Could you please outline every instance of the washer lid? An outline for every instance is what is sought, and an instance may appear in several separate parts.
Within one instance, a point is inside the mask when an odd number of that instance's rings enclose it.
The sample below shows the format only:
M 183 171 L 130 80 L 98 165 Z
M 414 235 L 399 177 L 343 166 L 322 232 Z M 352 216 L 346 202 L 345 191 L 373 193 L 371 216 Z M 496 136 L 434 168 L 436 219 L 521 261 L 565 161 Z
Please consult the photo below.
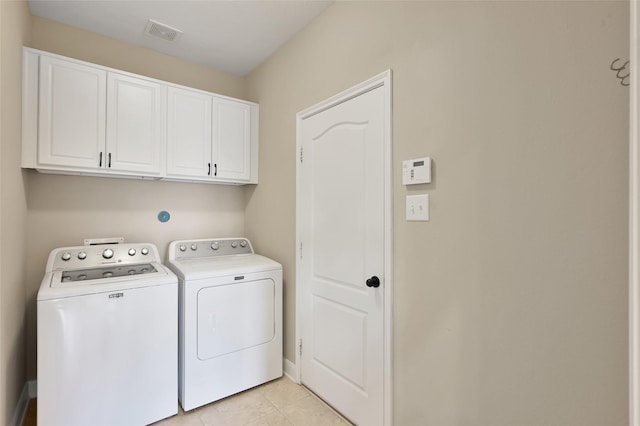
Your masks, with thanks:
M 83 279 L 78 277 L 76 281 L 66 280 L 62 277 L 70 271 L 48 271 L 43 278 L 37 297 L 37 301 L 111 292 L 164 285 L 177 285 L 177 277 L 169 268 L 156 262 L 148 264 L 156 271 L 132 275 L 127 274 L 128 270 L 132 265 L 113 266 L 112 268 L 124 268 L 124 272 L 116 276 L 106 277 L 96 277 L 92 279 Z M 106 268 L 92 268 L 82 271 L 77 269 L 78 274 L 96 272 L 100 269 L 110 269 Z
M 277 270 L 281 270 L 282 266 L 278 262 L 263 256 L 255 254 L 241 254 L 239 255 L 233 255 L 205 258 L 174 260 L 170 260 L 167 264 L 178 276 L 184 279 L 192 279 L 214 277 L 230 276 L 240 274 L 259 272 Z
M 100 279 L 140 275 L 158 272 L 152 264 L 147 263 L 143 264 L 123 265 L 113 265 L 104 267 L 89 269 L 66 270 L 61 272 L 59 280 L 54 280 L 51 285 L 57 287 L 80 282 Z M 53 276 L 58 278 L 58 273 Z

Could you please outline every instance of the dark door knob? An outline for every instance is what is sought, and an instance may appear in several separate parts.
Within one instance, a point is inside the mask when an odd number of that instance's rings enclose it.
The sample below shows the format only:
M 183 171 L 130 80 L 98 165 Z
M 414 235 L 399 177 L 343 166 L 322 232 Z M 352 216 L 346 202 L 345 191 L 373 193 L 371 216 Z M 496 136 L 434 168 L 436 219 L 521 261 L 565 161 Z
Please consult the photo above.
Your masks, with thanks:
M 380 286 L 380 281 L 378 277 L 376 276 L 372 276 L 371 278 L 366 280 L 366 284 L 368 287 L 372 287 L 376 288 Z

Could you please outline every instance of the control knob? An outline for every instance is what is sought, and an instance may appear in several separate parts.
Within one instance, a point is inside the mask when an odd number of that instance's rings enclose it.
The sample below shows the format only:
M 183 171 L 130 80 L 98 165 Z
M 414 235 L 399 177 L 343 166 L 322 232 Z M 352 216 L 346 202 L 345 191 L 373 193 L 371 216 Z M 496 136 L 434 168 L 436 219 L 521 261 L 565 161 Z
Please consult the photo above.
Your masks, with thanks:
M 134 256 L 136 254 L 136 250 L 134 248 L 130 248 L 128 251 L 128 255 L 130 256 Z
M 219 243 L 216 241 L 214 241 L 211 245 L 211 249 L 214 250 L 214 251 L 219 249 Z
M 181 244 L 179 247 L 179 250 L 183 252 L 185 252 L 187 248 L 185 244 Z
M 108 248 L 109 249 L 105 249 L 102 254 L 103 258 L 107 259 L 111 259 L 113 257 L 114 253 L 114 251 L 113 250 Z
M 191 245 L 191 249 L 192 251 L 196 251 L 198 247 L 197 248 L 197 243 L 196 245 L 195 243 Z
M 149 249 L 147 247 L 143 247 L 140 252 L 141 252 L 141 254 L 146 256 L 147 255 L 149 254 Z
M 238 243 L 235 241 L 234 240 L 231 244 L 231 247 L 235 249 L 237 247 Z
M 243 239 L 240 243 L 240 246 L 243 248 L 245 248 L 247 245 L 246 241 L 244 240 Z
M 64 252 L 61 257 L 63 261 L 67 261 L 71 259 L 71 254 L 68 252 Z
M 77 257 L 79 260 L 83 260 L 87 258 L 87 253 L 83 251 L 83 252 L 78 253 Z

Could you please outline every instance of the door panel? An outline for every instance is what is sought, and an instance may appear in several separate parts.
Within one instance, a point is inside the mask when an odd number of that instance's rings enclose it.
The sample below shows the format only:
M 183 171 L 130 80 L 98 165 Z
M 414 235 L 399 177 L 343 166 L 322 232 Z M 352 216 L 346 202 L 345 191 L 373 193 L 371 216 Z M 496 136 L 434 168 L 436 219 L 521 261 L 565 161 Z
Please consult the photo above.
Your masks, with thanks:
M 365 351 L 366 321 L 367 313 L 332 301 L 324 298 L 316 296 L 313 303 L 314 321 L 314 332 L 313 351 L 314 361 L 320 365 L 318 367 L 327 369 L 327 374 L 331 374 L 337 378 L 350 382 L 350 385 L 355 386 L 365 391 L 365 366 L 361 361 L 366 356 Z M 336 348 L 346 348 L 351 347 L 351 351 L 336 350 Z
M 106 71 L 54 58 L 42 56 L 40 62 L 39 84 L 38 165 L 63 166 L 71 168 L 94 169 L 99 167 L 99 153 L 104 149 L 105 139 L 105 127 Z
M 162 128 L 164 116 L 163 109 L 165 104 L 163 99 L 164 89 L 162 85 L 138 78 L 112 73 L 108 73 L 107 124 L 107 144 L 106 165 L 108 169 L 116 171 L 132 171 L 138 174 L 157 175 L 161 173 L 161 150 L 164 132 Z
M 298 264 L 303 306 L 299 308 L 302 329 L 301 382 L 356 424 L 374 426 L 383 424 L 384 357 L 385 207 L 385 92 L 383 87 L 378 87 L 302 120 L 301 136 L 303 159 L 299 169 L 299 236 L 303 251 Z M 366 280 L 375 274 L 383 284 L 377 288 L 366 287 Z
M 169 176 L 193 177 L 209 179 L 212 175 L 211 162 L 212 127 L 212 99 L 211 95 L 184 89 L 169 87 L 168 94 L 169 113 L 168 118 L 168 138 L 167 142 L 168 150 L 167 172 Z
M 213 137 L 213 146 L 214 178 L 238 181 L 249 181 L 251 177 L 251 109 L 250 105 L 232 100 L 215 97 L 213 103 L 213 122 L 214 126 Z
M 364 203 L 364 174 L 363 159 L 367 147 L 364 138 L 364 125 L 355 126 L 350 123 L 338 123 L 326 133 L 317 136 L 312 142 L 313 146 L 312 167 L 314 185 L 311 190 L 314 222 L 313 250 L 315 255 L 313 264 L 314 278 L 322 278 L 358 288 L 362 288 L 362 277 L 365 272 L 364 258 L 359 254 L 363 251 L 366 242 L 363 230 L 365 219 L 362 207 Z M 344 190 L 336 191 L 340 186 L 344 186 Z M 335 249 L 336 245 L 340 245 L 340 250 Z
M 213 358 L 267 343 L 275 337 L 275 284 L 272 279 L 259 280 L 204 288 L 199 291 L 197 304 L 198 314 L 198 359 L 205 360 Z

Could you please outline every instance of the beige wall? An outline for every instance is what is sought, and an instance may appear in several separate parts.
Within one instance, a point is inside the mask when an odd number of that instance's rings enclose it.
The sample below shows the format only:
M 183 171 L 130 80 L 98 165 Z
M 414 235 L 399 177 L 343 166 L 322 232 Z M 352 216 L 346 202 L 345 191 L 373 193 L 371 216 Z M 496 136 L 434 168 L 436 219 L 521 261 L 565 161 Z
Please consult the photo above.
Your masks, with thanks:
M 295 285 L 295 113 L 388 68 L 393 69 L 394 147 L 394 423 L 399 426 L 424 425 L 497 426 L 501 425 L 622 426 L 627 424 L 627 267 L 628 89 L 620 85 L 608 66 L 614 58 L 628 58 L 628 2 L 512 2 L 338 2 L 247 77 L 247 95 L 260 104 L 260 186 L 246 189 L 246 231 L 259 251 L 285 264 L 285 356 L 294 361 Z M 400 184 L 401 160 L 430 155 L 434 161 L 434 183 L 409 189 Z M 431 221 L 425 224 L 404 222 L 404 198 L 412 193 L 430 193 Z
M 0 207 L 0 319 L 0 423 L 8 425 L 15 411 L 16 405 L 25 381 L 25 306 L 26 300 L 24 263 L 26 212 L 25 190 L 22 171 L 20 167 L 21 143 L 21 49 L 23 44 L 29 40 L 28 34 L 30 17 L 26 1 L 1 1 L 0 6 Z
M 53 21 L 34 16 L 33 19 L 31 47 L 81 60 L 170 82 L 209 91 L 228 96 L 242 98 L 244 85 L 242 78 L 148 49 L 135 46 L 91 32 L 72 27 Z
M 36 296 L 48 254 L 53 248 L 70 245 L 82 245 L 84 238 L 122 236 L 126 241 L 155 243 L 164 257 L 169 242 L 175 239 L 235 236 L 244 234 L 244 207 L 243 188 L 236 186 L 178 183 L 41 174 L 29 169 L 26 173 L 27 207 L 26 249 L 28 253 L 26 277 L 27 295 L 27 374 L 29 379 L 36 378 Z M 206 68 L 202 66 L 40 18 L 34 17 L 30 47 L 230 96 L 242 97 L 243 82 L 241 78 Z M 157 215 L 160 210 L 170 211 L 171 219 L 166 223 L 158 222 Z
M 10 418 L 25 377 L 24 320 L 26 298 L 27 379 L 35 378 L 35 299 L 47 254 L 54 247 L 79 243 L 87 236 L 116 236 L 156 243 L 164 254 L 167 243 L 174 238 L 247 234 L 259 251 L 282 262 L 285 268 L 285 356 L 294 360 L 295 282 L 295 113 L 390 67 L 394 73 L 394 394 L 396 426 L 428 425 L 594 425 L 621 426 L 627 424 L 627 174 L 628 90 L 620 86 L 608 66 L 615 57 L 628 58 L 628 2 L 339 2 L 244 80 L 177 59 L 38 18 L 31 23 L 25 3 L 0 1 L 0 206 L 0 318 L 0 381 L 0 422 Z M 260 185 L 248 188 L 38 174 L 19 170 L 19 48 L 24 45 L 261 103 Z M 399 183 L 400 160 L 425 155 L 434 157 L 434 183 L 409 190 Z M 431 222 L 405 223 L 404 196 L 424 192 L 431 194 Z M 162 209 L 172 212 L 171 222 L 160 224 L 155 215 Z

